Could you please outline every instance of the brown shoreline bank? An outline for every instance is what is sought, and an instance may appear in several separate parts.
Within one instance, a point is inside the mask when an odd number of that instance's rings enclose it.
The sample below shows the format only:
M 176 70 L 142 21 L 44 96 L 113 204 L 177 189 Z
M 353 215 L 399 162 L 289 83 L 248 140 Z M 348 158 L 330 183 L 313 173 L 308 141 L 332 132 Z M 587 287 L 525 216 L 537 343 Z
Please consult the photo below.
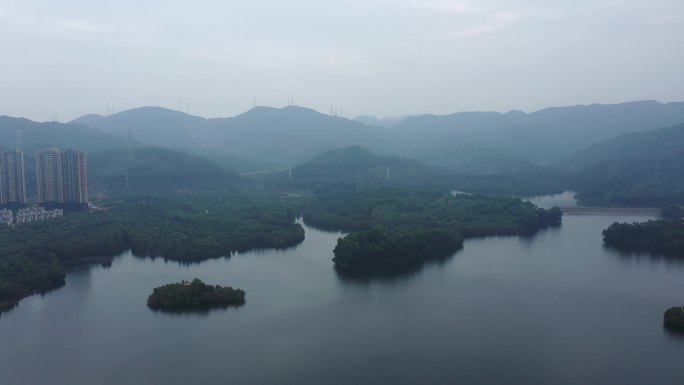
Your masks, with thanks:
M 658 208 L 645 208 L 623 207 L 561 207 L 562 213 L 569 215 L 578 215 L 582 214 L 599 215 L 608 215 L 621 214 L 632 215 L 655 216 L 660 216 L 662 213 L 662 209 Z

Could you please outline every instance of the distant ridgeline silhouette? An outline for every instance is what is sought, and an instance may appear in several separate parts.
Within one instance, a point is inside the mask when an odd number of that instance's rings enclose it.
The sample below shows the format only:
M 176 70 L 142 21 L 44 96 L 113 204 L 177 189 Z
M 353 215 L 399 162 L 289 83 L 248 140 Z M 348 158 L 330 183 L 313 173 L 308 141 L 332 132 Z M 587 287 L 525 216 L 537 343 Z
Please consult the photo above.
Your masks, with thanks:
M 318 178 L 312 168 L 323 166 L 316 157 L 324 152 L 358 145 L 379 156 L 394 155 L 402 158 L 385 158 L 372 167 L 365 166 L 352 171 L 348 161 L 344 170 L 338 169 L 327 177 L 338 175 L 346 184 L 366 180 L 399 183 L 403 170 L 418 180 L 425 177 L 434 180 L 432 173 L 458 175 L 459 185 L 481 192 L 519 194 L 549 192 L 564 188 L 575 188 L 594 201 L 606 201 L 601 196 L 625 185 L 589 187 L 594 183 L 586 180 L 611 175 L 628 177 L 622 170 L 644 168 L 635 175 L 641 181 L 650 172 L 656 188 L 672 177 L 670 168 L 678 163 L 677 153 L 668 158 L 648 159 L 640 155 L 622 159 L 604 159 L 597 155 L 603 150 L 586 150 L 573 158 L 573 154 L 599 142 L 625 134 L 676 126 L 684 121 L 684 103 L 663 103 L 644 101 L 609 105 L 595 105 L 549 108 L 530 113 L 465 112 L 441 116 L 428 115 L 405 117 L 390 127 L 371 126 L 358 121 L 323 114 L 296 105 L 282 108 L 256 107 L 235 117 L 208 119 L 158 107 L 143 107 L 107 116 L 86 115 L 68 124 L 32 122 L 24 119 L 0 117 L 0 143 L 15 143 L 20 137 L 23 150 L 30 155 L 37 149 L 52 146 L 80 148 L 95 159 L 105 150 L 127 149 L 127 136 L 130 131 L 136 142 L 173 149 L 180 170 L 200 161 L 190 156 L 206 158 L 226 168 L 242 171 L 277 170 L 292 170 L 295 183 L 303 173 L 314 179 Z M 97 163 L 109 171 L 91 178 L 115 185 L 115 161 L 103 161 Z M 207 175 L 216 175 L 220 181 L 224 178 L 214 164 L 207 164 Z M 27 158 L 27 178 L 30 179 L 34 162 Z M 642 148 L 645 153 L 663 153 L 652 146 Z M 670 139 L 664 148 L 670 149 L 680 142 Z M 159 150 L 147 152 L 168 160 Z M 679 195 L 677 184 L 666 188 Z M 135 150 L 136 156 L 144 157 L 144 151 Z M 180 179 L 193 179 L 189 172 Z M 654 164 L 639 164 L 643 158 Z M 27 194 L 35 193 L 29 183 Z M 657 195 L 653 199 L 673 199 Z M 630 199 L 618 199 L 614 202 L 628 202 Z M 582 176 L 568 177 L 581 171 Z M 159 165 L 161 175 L 165 166 Z M 150 158 L 145 163 L 155 164 Z M 302 166 L 313 159 L 313 164 Z M 618 177 L 605 178 L 615 181 Z
M 590 146 L 556 163 L 555 166 L 574 173 L 572 184 L 579 193 L 578 198 L 585 203 L 600 205 L 662 206 L 684 203 L 684 123 L 676 126 L 657 129 L 645 132 L 625 134 Z

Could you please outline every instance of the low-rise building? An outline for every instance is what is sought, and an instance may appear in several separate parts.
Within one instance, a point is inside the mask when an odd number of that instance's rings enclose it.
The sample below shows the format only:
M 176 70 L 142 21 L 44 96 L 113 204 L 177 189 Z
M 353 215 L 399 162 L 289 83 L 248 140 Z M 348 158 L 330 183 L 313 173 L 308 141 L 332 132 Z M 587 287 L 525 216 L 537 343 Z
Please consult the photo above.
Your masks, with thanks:
M 10 210 L 9 210 L 4 209 L 0 210 L 0 225 L 4 225 L 11 226 L 13 225 L 13 212 Z
M 14 219 L 14 224 L 20 224 L 25 223 L 45 220 L 63 216 L 63 209 L 46 210 L 42 207 L 31 207 L 33 208 L 19 209 Z

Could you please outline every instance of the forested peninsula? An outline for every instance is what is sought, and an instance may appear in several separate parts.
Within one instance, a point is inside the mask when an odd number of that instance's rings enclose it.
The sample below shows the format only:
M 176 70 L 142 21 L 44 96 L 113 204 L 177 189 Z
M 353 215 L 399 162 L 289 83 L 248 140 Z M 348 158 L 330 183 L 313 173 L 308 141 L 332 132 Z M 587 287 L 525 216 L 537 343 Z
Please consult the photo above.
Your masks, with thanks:
M 10 308 L 27 295 L 56 288 L 64 284 L 65 266 L 95 256 L 112 256 L 129 249 L 137 256 L 157 256 L 180 261 L 198 261 L 257 248 L 274 248 L 294 246 L 304 240 L 304 229 L 294 221 L 298 211 L 291 209 L 295 202 L 285 201 L 273 194 L 239 194 L 197 193 L 193 194 L 138 195 L 107 203 L 111 207 L 101 211 L 69 215 L 48 221 L 30 223 L 12 227 L 0 226 L 0 309 Z
M 643 251 L 663 254 L 680 257 L 684 257 L 684 221 L 680 219 L 665 219 L 638 223 L 614 223 L 603 231 L 603 239 L 605 244 L 618 249 L 630 251 Z
M 0 309 L 10 308 L 27 295 L 63 286 L 67 267 L 99 257 L 111 257 L 129 249 L 138 256 L 160 256 L 173 260 L 193 262 L 257 248 L 277 248 L 294 246 L 304 240 L 304 230 L 294 219 L 303 213 L 306 224 L 325 229 L 338 229 L 355 232 L 338 240 L 333 261 L 336 267 L 354 269 L 378 268 L 409 264 L 453 252 L 462 246 L 464 238 L 493 235 L 515 235 L 532 234 L 542 228 L 560 223 L 561 213 L 558 209 L 544 210 L 518 198 L 444 193 L 444 190 L 382 187 L 356 190 L 342 189 L 325 189 L 309 193 L 292 194 L 254 191 L 232 192 L 189 192 L 133 194 L 101 199 L 95 212 L 73 214 L 47 221 L 0 228 Z
M 372 269 L 410 264 L 455 251 L 463 245 L 463 238 L 494 235 L 530 235 L 543 228 L 560 224 L 562 213 L 558 208 L 545 210 L 518 198 L 460 194 L 445 194 L 438 191 L 395 189 L 379 189 L 344 193 L 330 192 L 316 196 L 304 211 L 304 221 L 308 224 L 332 230 L 354 231 L 345 237 L 338 239 L 333 258 L 336 267 L 346 269 Z

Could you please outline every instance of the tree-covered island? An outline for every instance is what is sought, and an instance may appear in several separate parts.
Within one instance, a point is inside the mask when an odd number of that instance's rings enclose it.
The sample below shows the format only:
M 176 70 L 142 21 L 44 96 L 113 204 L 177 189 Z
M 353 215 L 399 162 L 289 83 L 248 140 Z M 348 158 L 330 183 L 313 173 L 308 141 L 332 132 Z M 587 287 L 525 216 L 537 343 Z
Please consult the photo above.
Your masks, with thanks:
M 664 326 L 668 328 L 681 330 L 684 331 L 684 306 L 675 306 L 677 307 L 672 307 L 666 310 L 663 317 Z
M 155 288 L 152 293 L 148 298 L 147 305 L 152 308 L 179 308 L 206 307 L 224 305 L 240 305 L 245 303 L 245 292 L 240 289 L 234 289 L 230 287 L 214 286 L 206 284 L 196 277 L 191 281 L 183 281 L 179 283 L 168 284 Z
M 543 228 L 560 224 L 562 213 L 558 208 L 545 210 L 518 198 L 460 194 L 453 195 L 434 190 L 386 189 L 338 192 L 332 191 L 316 195 L 304 210 L 304 223 L 324 228 L 350 231 L 354 232 L 338 240 L 333 259 L 336 267 L 346 269 L 368 269 L 389 267 L 409 264 L 453 252 L 462 247 L 464 238 L 497 235 L 530 235 Z

